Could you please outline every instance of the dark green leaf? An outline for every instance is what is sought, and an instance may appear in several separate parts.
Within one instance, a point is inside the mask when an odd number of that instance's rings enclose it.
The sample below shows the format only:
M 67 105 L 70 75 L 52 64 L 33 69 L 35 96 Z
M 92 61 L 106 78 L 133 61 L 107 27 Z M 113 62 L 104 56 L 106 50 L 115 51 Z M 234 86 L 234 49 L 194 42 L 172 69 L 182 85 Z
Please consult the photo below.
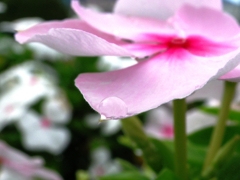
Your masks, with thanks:
M 240 178 L 240 155 L 236 155 L 234 156 L 230 158 L 229 158 L 228 162 L 226 162 L 219 170 L 218 168 L 217 175 L 216 174 L 217 178 L 217 179 L 222 180 L 239 180 Z
M 98 178 L 100 179 L 98 180 L 149 180 L 149 178 L 139 173 L 133 172 L 122 172 L 124 173 L 113 174 L 115 175 L 110 175 Z
M 139 170 L 133 165 L 127 161 L 126 161 L 122 159 L 117 159 L 117 160 L 121 166 L 123 170 L 123 171 L 127 171 L 138 172 Z
M 206 106 L 200 108 L 200 110 L 204 111 L 206 113 L 210 114 L 215 115 L 217 116 L 219 113 L 219 107 L 204 107 Z M 240 111 L 232 110 L 230 110 L 228 118 L 230 120 L 235 121 L 240 123 Z
M 155 146 L 159 154 L 161 154 L 163 163 L 166 167 L 172 170 L 174 169 L 174 157 L 173 157 L 174 155 L 172 150 L 167 146 L 166 147 L 166 143 L 164 143 L 164 142 L 154 138 L 151 138 L 152 142 Z
M 207 147 L 209 143 L 211 136 L 211 132 L 212 134 L 213 127 L 208 127 L 195 132 L 189 135 L 188 138 L 193 144 L 196 144 Z M 237 126 L 227 126 L 226 129 L 223 141 L 223 144 L 230 140 L 232 138 L 237 135 L 240 135 L 240 127 L 239 125 Z M 240 151 L 240 145 L 236 145 L 238 146 L 236 148 L 239 153 Z
M 163 169 L 156 179 L 154 180 L 178 180 L 180 179 L 176 177 L 176 176 L 171 170 L 167 169 Z
M 207 178 L 209 178 L 214 175 L 216 171 L 222 167 L 229 159 L 233 155 L 234 151 L 234 150 L 240 139 L 240 136 L 236 136 L 229 141 L 222 147 L 219 150 L 215 156 L 212 162 L 208 167 L 203 173 L 203 176 Z
M 146 162 L 156 173 L 160 172 L 160 171 L 163 167 L 162 155 L 157 151 L 155 146 L 154 145 L 147 136 L 144 131 L 142 127 L 142 125 L 140 121 L 137 117 L 130 117 L 123 120 L 121 120 L 124 133 L 131 139 L 131 141 L 135 143 L 138 148 L 142 150 L 144 158 Z

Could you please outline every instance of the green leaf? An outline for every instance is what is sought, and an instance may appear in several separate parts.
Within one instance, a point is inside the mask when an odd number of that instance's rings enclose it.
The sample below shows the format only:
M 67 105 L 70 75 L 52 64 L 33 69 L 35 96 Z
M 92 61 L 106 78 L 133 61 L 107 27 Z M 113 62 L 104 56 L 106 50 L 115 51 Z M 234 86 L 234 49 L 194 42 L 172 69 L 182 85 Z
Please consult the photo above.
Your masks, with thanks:
M 209 143 L 211 136 L 212 130 L 213 132 L 213 127 L 208 127 L 195 132 L 189 135 L 188 138 L 193 144 L 196 144 L 207 147 Z M 240 126 L 238 125 L 234 126 L 227 126 L 226 129 L 223 141 L 223 143 L 225 143 L 235 136 L 238 135 L 240 135 Z M 237 151 L 240 152 L 240 145 L 237 145 Z
M 124 133 L 135 143 L 138 148 L 142 150 L 143 154 L 143 156 L 146 162 L 155 172 L 156 173 L 160 172 L 160 171 L 163 167 L 162 155 L 157 151 L 155 146 L 154 145 L 147 136 L 144 131 L 142 127 L 142 125 L 140 121 L 137 117 L 129 117 L 121 121 Z
M 204 147 L 194 144 L 190 142 L 188 142 L 188 154 L 189 172 L 189 179 L 195 179 L 195 178 L 200 176 L 202 169 L 203 164 L 207 149 L 208 148 Z
M 212 162 L 209 166 L 203 173 L 203 177 L 208 178 L 212 177 L 218 169 L 220 169 L 229 159 L 233 155 L 234 151 L 235 148 L 237 144 L 240 140 L 240 136 L 236 136 L 229 141 L 222 147 L 219 150 L 215 156 Z
M 122 159 L 120 159 L 118 158 L 117 160 L 121 166 L 123 170 L 123 171 L 127 171 L 138 172 L 139 171 L 138 168 L 133 165 L 127 161 L 126 161 Z
M 240 170 L 239 172 L 240 166 L 240 155 L 236 155 L 234 156 L 230 158 L 229 158 L 228 162 L 226 162 L 220 169 L 219 168 L 217 173 L 216 175 L 217 179 L 220 180 L 239 180 L 240 178 Z
M 106 176 L 100 177 L 99 180 L 149 180 L 149 178 L 139 173 L 133 172 L 122 172 L 124 173 L 120 173 Z
M 83 170 L 79 170 L 78 172 L 77 170 L 76 179 L 79 180 L 90 180 L 89 174 L 85 171 Z
M 152 138 L 151 140 L 152 142 L 155 146 L 159 154 L 161 154 L 163 163 L 166 167 L 172 170 L 174 169 L 174 156 L 173 152 L 164 142 L 159 140 L 159 139 Z
M 117 140 L 118 140 L 119 143 L 133 150 L 135 150 L 137 148 L 136 144 L 133 144 L 132 140 L 128 137 L 123 135 L 121 136 L 119 136 Z
M 217 116 L 219 113 L 219 107 L 209 107 L 203 106 L 205 107 L 200 107 L 200 111 L 201 110 L 206 113 L 210 114 L 215 115 Z M 230 110 L 228 117 L 229 120 L 235 121 L 239 123 L 240 123 L 240 112 L 235 110 Z
M 180 179 L 176 177 L 176 176 L 171 170 L 167 169 L 163 169 L 160 174 L 159 174 L 155 180 L 178 180 Z
M 189 163 L 196 165 L 202 166 L 207 150 L 207 148 L 200 146 L 197 145 L 190 142 L 188 142 L 188 159 Z

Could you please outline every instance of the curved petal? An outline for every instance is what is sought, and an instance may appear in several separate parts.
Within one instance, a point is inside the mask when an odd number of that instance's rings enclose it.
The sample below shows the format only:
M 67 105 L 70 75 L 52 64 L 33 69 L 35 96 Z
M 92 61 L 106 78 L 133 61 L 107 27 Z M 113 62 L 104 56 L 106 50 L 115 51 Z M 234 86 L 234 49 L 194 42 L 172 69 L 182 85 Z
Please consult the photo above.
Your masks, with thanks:
M 158 20 L 149 19 L 147 18 L 143 18 L 124 16 L 117 15 L 109 13 L 101 13 L 93 11 L 89 9 L 87 9 L 81 6 L 77 0 L 73 0 L 72 3 L 72 7 L 76 13 L 80 16 L 81 19 L 93 27 L 101 31 L 106 33 L 111 34 L 117 37 L 129 39 L 133 39 L 137 34 L 146 33 L 159 33 L 161 32 L 166 33 L 170 33 L 174 32 L 173 28 L 169 26 L 166 22 Z
M 142 61 L 136 65 L 121 70 L 103 73 L 80 74 L 75 81 L 76 85 L 77 86 L 93 109 L 99 112 L 103 118 L 112 119 L 119 119 L 130 116 L 155 108 L 164 103 L 177 98 L 184 98 L 203 86 L 211 79 L 217 78 L 228 71 L 235 66 L 239 61 L 239 56 L 235 57 L 239 52 L 240 48 L 234 52 L 226 55 L 213 58 L 202 58 L 194 56 L 183 50 L 175 54 L 163 54 L 149 60 Z
M 238 66 L 234 68 L 234 69 L 220 77 L 219 79 L 224 80 L 236 82 L 239 82 L 240 80 L 240 65 L 238 65 Z
M 116 4 L 115 5 L 114 12 L 120 14 L 143 17 L 161 19 L 166 19 L 173 15 L 182 5 L 187 4 L 191 4 L 191 5 L 199 7 L 204 6 L 216 9 L 221 10 L 222 6 L 221 0 L 200 0 L 202 1 L 196 0 L 164 0 L 151 0 L 151 2 L 148 1 L 150 0 L 118 0 Z
M 204 7 L 200 8 L 196 8 L 192 6 L 187 5 L 182 7 L 170 21 L 175 27 L 176 28 L 180 29 L 186 33 L 187 35 L 192 34 L 196 34 L 204 36 L 209 38 L 210 39 L 221 40 L 225 40 L 233 37 L 239 34 L 240 30 L 239 26 L 235 19 L 234 19 L 229 15 L 220 11 L 219 11 Z
M 124 49 L 114 43 L 120 41 L 115 40 L 112 36 L 102 33 L 96 30 L 85 23 L 81 21 L 77 20 L 68 20 L 60 22 L 58 21 L 49 22 L 37 25 L 24 31 L 20 32 L 15 35 L 16 40 L 21 43 L 34 42 L 39 42 L 59 51 L 67 54 L 74 55 L 90 56 L 97 55 L 111 55 L 128 56 L 131 54 Z
M 44 44 L 63 53 L 70 54 L 70 55 L 93 56 L 109 55 L 126 56 L 130 56 L 131 54 L 126 50 L 115 44 L 107 42 L 107 41 L 92 34 L 79 30 L 61 28 L 59 29 L 52 29 L 46 34 L 36 35 L 29 39 L 28 40 L 27 42 L 39 42 Z
M 19 31 L 15 36 L 16 40 L 21 43 L 25 43 L 30 39 L 37 35 L 46 34 L 47 34 L 49 30 L 53 29 L 64 28 L 80 30 L 93 34 L 106 40 L 113 43 L 119 43 L 119 42 L 115 37 L 101 32 L 88 25 L 88 24 L 78 19 L 67 19 L 69 20 L 59 21 L 51 21 L 43 23 L 38 24 L 32 27 L 22 31 Z

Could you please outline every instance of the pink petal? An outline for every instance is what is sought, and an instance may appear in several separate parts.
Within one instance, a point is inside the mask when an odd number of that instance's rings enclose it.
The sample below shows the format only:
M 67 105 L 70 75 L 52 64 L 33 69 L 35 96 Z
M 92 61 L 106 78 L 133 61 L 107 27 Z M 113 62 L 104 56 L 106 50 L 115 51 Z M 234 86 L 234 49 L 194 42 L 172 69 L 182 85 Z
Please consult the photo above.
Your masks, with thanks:
M 177 13 L 170 21 L 174 24 L 175 28 L 181 29 L 186 35 L 192 34 L 196 35 L 201 35 L 211 39 L 218 40 L 225 40 L 230 38 L 230 39 L 239 34 L 240 30 L 238 24 L 235 19 L 234 19 L 229 15 L 220 11 L 215 10 L 204 7 L 200 8 L 196 8 L 192 6 L 186 5 L 181 8 Z
M 240 80 L 240 65 L 238 65 L 238 66 L 234 68 L 234 69 L 220 77 L 221 80 L 226 80 L 235 82 L 239 82 Z
M 204 58 L 195 56 L 190 54 L 186 51 L 180 50 L 175 54 L 164 53 L 149 60 L 142 61 L 136 65 L 121 70 L 103 73 L 98 73 L 80 74 L 77 78 L 75 82 L 77 86 L 93 109 L 99 112 L 104 117 L 108 119 L 119 119 L 137 114 L 157 107 L 164 103 L 177 98 L 183 98 L 205 85 L 210 79 L 214 79 L 229 71 L 229 68 L 233 68 L 239 61 L 240 56 L 233 58 L 239 53 L 240 49 L 226 55 L 213 58 Z
M 21 43 L 34 42 L 39 42 L 64 53 L 72 55 L 90 56 L 95 55 L 112 55 L 129 56 L 130 54 L 129 52 L 117 45 L 113 43 L 120 42 L 112 38 L 114 37 L 100 32 L 91 27 L 85 23 L 79 20 L 67 20 L 65 21 L 56 21 L 44 23 L 35 26 L 24 31 L 18 32 L 15 36 L 16 40 Z
M 168 33 L 174 32 L 174 30 L 167 23 L 163 21 L 150 19 L 146 18 L 131 17 L 127 16 L 122 16 L 109 13 L 103 13 L 95 12 L 89 9 L 87 9 L 81 6 L 77 0 L 72 0 L 72 7 L 77 14 L 79 15 L 81 19 L 93 27 L 101 31 L 121 38 L 132 39 L 138 34 L 147 32 L 150 33 L 152 32 L 159 33 L 163 32 Z
M 151 0 L 151 2 L 148 1 L 150 0 L 118 0 L 115 6 L 115 8 L 114 12 L 120 14 L 143 17 L 161 19 L 166 19 L 173 15 L 182 5 L 186 4 L 190 4 L 194 6 L 199 7 L 204 6 L 216 9 L 221 10 L 222 6 L 221 0 Z
M 28 29 L 23 31 L 19 31 L 15 36 L 16 40 L 21 43 L 24 43 L 35 36 L 41 34 L 47 34 L 50 29 L 55 28 L 55 29 L 60 28 L 66 28 L 80 30 L 88 32 L 104 39 L 110 42 L 115 43 L 120 42 L 116 40 L 115 37 L 101 32 L 93 28 L 84 22 L 80 20 L 76 19 L 67 19 L 69 20 L 59 21 L 51 21 L 43 23 L 41 23 L 32 27 Z

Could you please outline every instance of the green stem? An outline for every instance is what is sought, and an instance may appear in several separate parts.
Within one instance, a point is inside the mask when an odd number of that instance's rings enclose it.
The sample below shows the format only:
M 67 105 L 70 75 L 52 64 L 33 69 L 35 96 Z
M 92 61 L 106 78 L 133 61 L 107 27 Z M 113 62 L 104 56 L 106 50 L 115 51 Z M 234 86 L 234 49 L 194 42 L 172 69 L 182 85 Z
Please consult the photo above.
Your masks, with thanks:
M 187 178 L 187 140 L 185 122 L 186 110 L 186 106 L 185 99 L 181 99 L 179 100 L 175 100 L 173 101 L 174 113 L 174 133 L 175 153 L 175 172 L 178 177 L 182 180 L 186 180 Z
M 203 171 L 205 171 L 211 163 L 214 158 L 220 147 L 221 146 L 225 131 L 226 123 L 230 109 L 231 102 L 234 96 L 237 83 L 225 81 L 224 92 L 222 99 L 221 105 L 218 118 L 217 123 L 214 129 L 211 139 L 207 154 L 205 161 L 204 168 L 203 166 Z

